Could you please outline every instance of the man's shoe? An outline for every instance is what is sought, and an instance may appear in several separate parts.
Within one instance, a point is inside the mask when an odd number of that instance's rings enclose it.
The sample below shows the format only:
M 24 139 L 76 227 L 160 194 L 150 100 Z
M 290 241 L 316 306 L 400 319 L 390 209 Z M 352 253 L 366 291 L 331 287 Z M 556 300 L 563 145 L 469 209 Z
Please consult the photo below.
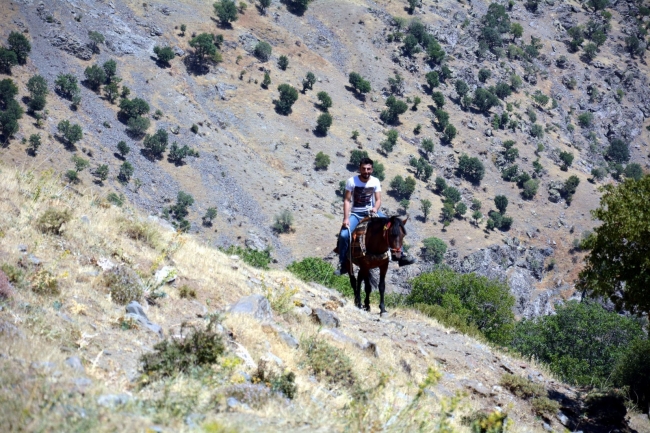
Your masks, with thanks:
M 401 258 L 398 260 L 398 264 L 400 267 L 409 265 L 413 264 L 417 262 L 417 260 L 415 257 L 402 254 Z
M 347 275 L 349 272 L 348 270 L 349 268 L 347 264 L 341 264 L 339 268 L 334 273 L 335 276 Z

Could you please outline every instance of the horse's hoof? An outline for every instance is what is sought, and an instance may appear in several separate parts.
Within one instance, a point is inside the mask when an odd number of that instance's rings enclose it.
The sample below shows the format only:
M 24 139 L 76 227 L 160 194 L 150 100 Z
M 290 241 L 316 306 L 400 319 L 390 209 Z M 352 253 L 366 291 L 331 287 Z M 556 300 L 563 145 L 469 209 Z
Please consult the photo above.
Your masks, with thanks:
M 386 311 L 382 311 L 384 312 L 380 312 L 380 317 L 384 318 L 388 316 L 388 312 Z

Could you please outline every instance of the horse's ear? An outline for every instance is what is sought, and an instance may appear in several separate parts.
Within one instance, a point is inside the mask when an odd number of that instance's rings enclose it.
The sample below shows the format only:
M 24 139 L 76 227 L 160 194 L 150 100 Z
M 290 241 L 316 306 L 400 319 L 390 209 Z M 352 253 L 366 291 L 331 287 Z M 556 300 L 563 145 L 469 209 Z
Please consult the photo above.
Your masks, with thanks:
M 409 217 L 408 213 L 406 217 L 403 221 L 402 219 L 402 223 L 404 226 L 407 222 L 409 218 Z

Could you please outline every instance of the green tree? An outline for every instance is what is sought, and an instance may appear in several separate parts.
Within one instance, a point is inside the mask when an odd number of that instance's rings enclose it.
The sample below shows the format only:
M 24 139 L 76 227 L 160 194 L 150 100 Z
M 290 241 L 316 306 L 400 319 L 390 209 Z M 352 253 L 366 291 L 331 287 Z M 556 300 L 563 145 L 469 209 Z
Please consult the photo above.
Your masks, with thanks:
M 187 25 L 185 24 L 181 24 L 180 26 L 181 36 L 185 36 L 185 33 L 187 29 Z
M 351 72 L 349 75 L 349 82 L 356 92 L 363 94 L 369 93 L 371 90 L 371 86 L 369 81 L 365 80 L 362 76 L 355 72 Z
M 314 85 L 316 81 L 316 77 L 315 76 L 312 72 L 308 72 L 303 80 L 302 84 L 303 86 L 303 93 L 305 93 L 307 89 L 308 90 L 312 90 Z
M 440 194 L 441 194 L 446 190 L 447 186 L 445 179 L 439 176 L 437 176 L 435 180 L 435 185 L 436 191 Z
M 25 64 L 28 56 L 31 51 L 31 45 L 28 39 L 21 33 L 16 31 L 12 31 L 8 38 L 8 49 L 15 53 L 18 64 L 23 65 Z
M 455 85 L 455 89 L 460 98 L 462 98 L 468 93 L 469 89 L 469 87 L 465 81 L 458 79 L 460 80 L 456 80 Z
M 162 129 L 158 129 L 156 133 L 152 135 L 147 134 L 143 141 L 144 147 L 149 154 L 152 159 L 157 159 L 161 158 L 167 147 L 168 143 L 168 134 L 166 130 L 161 128 Z
M 434 144 L 433 140 L 429 138 L 425 138 L 424 140 L 423 138 L 421 145 L 422 145 L 422 149 L 427 153 L 432 153 L 434 150 Z
M 103 35 L 100 33 L 96 31 L 89 31 L 88 34 L 90 41 L 89 45 L 92 51 L 96 54 L 100 53 L 99 45 L 104 43 L 105 39 Z
M 102 183 L 108 178 L 109 170 L 109 166 L 106 164 L 100 164 L 95 170 L 93 174 L 97 178 L 100 183 Z
M 419 45 L 419 41 L 412 34 L 408 34 L 404 40 L 404 44 L 401 48 L 405 56 L 411 57 L 421 51 Z
M 440 65 L 444 60 L 446 53 L 442 48 L 438 41 L 434 38 L 431 38 L 426 47 L 426 51 L 427 57 L 428 62 L 433 65 Z
M 260 61 L 265 62 L 269 60 L 271 56 L 272 52 L 272 48 L 270 44 L 264 41 L 260 41 L 254 48 L 254 54 Z
M 393 194 L 398 198 L 403 198 L 410 199 L 410 197 L 415 190 L 416 182 L 413 178 L 409 176 L 405 180 L 402 176 L 398 175 L 391 180 L 390 185 L 392 189 Z
M 534 198 L 538 190 L 539 185 L 539 181 L 536 179 L 529 179 L 523 183 L 523 187 L 522 196 L 526 199 L 530 199 Z
M 579 275 L 578 287 L 595 295 L 609 298 L 618 308 L 637 314 L 650 313 L 650 293 L 647 289 L 650 285 L 650 212 L 650 201 L 646 200 L 650 192 L 650 175 L 645 175 L 639 180 L 628 179 L 617 186 L 610 184 L 603 187 L 604 193 L 601 198 L 600 207 L 592 212 L 592 216 L 602 223 L 594 229 L 594 235 L 588 243 L 589 253 L 585 259 L 586 265 Z
M 220 21 L 221 25 L 226 26 L 230 26 L 231 22 L 237 21 L 238 17 L 238 12 L 237 7 L 234 0 L 219 0 L 213 4 L 214 9 L 216 14 Z
M 298 15 L 301 15 L 305 13 L 308 8 L 309 3 L 313 0 L 286 0 L 290 7 L 290 10 Z
M 399 115 L 400 115 L 407 111 L 408 107 L 405 102 L 397 99 L 392 95 L 387 98 L 386 103 L 387 109 L 383 110 L 380 115 L 380 119 L 384 122 L 390 124 L 395 124 L 399 122 Z
M 28 146 L 28 150 L 32 155 L 36 155 L 42 143 L 40 134 L 31 134 L 28 141 L 29 145 Z
M 59 122 L 57 128 L 69 146 L 72 146 L 83 138 L 83 132 L 81 126 L 77 124 L 72 124 L 67 120 L 63 120 Z
M 511 86 L 504 82 L 499 82 L 494 88 L 494 94 L 499 98 L 503 100 L 511 95 L 512 91 Z
M 629 346 L 627 350 L 619 357 L 612 374 L 614 385 L 626 389 L 630 400 L 645 413 L 650 409 L 650 363 L 646 360 L 650 359 L 650 341 L 646 338 L 639 338 Z
M 333 118 L 329 113 L 323 113 L 318 117 L 317 122 L 316 132 L 321 135 L 327 135 L 327 133 L 332 124 Z
M 611 141 L 609 147 L 607 151 L 607 156 L 613 161 L 619 163 L 626 163 L 630 159 L 630 155 L 629 146 L 621 139 L 616 138 Z
M 437 129 L 440 131 L 444 131 L 444 130 L 447 126 L 449 123 L 449 113 L 441 109 L 436 109 L 434 113 L 435 118 L 436 116 L 437 125 Z
M 178 166 L 185 164 L 185 158 L 189 156 L 193 156 L 197 157 L 200 155 L 196 151 L 190 148 L 186 145 L 180 146 L 175 142 L 170 146 L 170 150 L 168 156 L 168 160 Z
M 208 57 L 213 57 L 217 53 L 217 49 L 214 43 L 214 38 L 212 34 L 206 33 L 201 33 L 189 41 L 189 45 L 194 49 L 194 60 L 198 65 L 203 65 Z M 230 2 L 234 5 L 234 2 Z
M 352 150 L 351 153 L 349 162 L 349 166 L 351 167 L 358 168 L 362 159 L 370 157 L 369 156 L 367 151 L 357 150 Z
M 392 152 L 397 142 L 399 135 L 398 131 L 394 129 L 390 129 L 386 134 L 387 139 L 383 141 L 379 144 L 386 154 Z
M 118 116 L 124 121 L 128 121 L 128 119 L 146 115 L 150 110 L 149 104 L 144 100 L 140 98 L 134 98 L 130 100 L 126 98 L 122 98 L 119 104 L 120 111 L 118 112 Z
M 75 154 L 76 155 L 72 155 L 71 160 L 74 163 L 76 172 L 79 173 L 89 166 L 89 161 Z
M 510 33 L 513 37 L 513 41 L 516 39 L 521 38 L 523 34 L 523 27 L 521 24 L 517 23 L 512 23 L 510 29 Z
M 434 88 L 438 87 L 440 83 L 439 78 L 438 72 L 434 71 L 429 71 L 425 76 L 428 86 L 432 92 Z
M 27 88 L 30 93 L 30 98 L 34 98 L 40 96 L 45 96 L 49 93 L 46 80 L 40 75 L 34 75 L 28 80 L 27 84 Z
M 462 197 L 460 192 L 457 188 L 450 186 L 446 186 L 443 191 L 444 201 L 453 205 L 454 205 L 460 201 Z
M 583 47 L 583 51 L 585 59 L 589 62 L 593 61 L 596 57 L 597 51 L 598 53 L 598 48 L 596 44 L 591 42 L 589 43 L 588 43 Z
M 542 126 L 541 125 L 534 123 L 536 124 L 531 125 L 530 132 L 531 137 L 538 138 L 542 138 L 544 134 L 544 131 Z
M 480 87 L 475 90 L 474 95 L 472 99 L 473 103 L 480 111 L 484 113 L 488 113 L 490 109 L 494 106 L 500 105 L 499 99 L 493 94 L 489 91 Z
M 162 46 L 155 46 L 153 50 L 157 58 L 159 63 L 166 66 L 170 66 L 170 61 L 175 58 L 175 54 L 172 48 L 168 46 L 160 47 Z
M 574 159 L 574 155 L 571 153 L 566 151 L 562 151 L 561 153 L 560 151 L 559 157 L 563 164 L 562 169 L 564 171 L 565 171 L 571 166 Z
M 10 99 L 5 106 L 5 110 L 0 112 L 0 129 L 4 138 L 5 144 L 19 129 L 18 120 L 22 117 L 23 111 L 19 104 L 14 99 Z
M 428 199 L 424 199 L 420 201 L 421 206 L 421 210 L 423 215 L 424 222 L 426 222 L 430 213 L 430 212 L 432 205 L 431 201 L 428 200 Z
M 330 163 L 330 157 L 321 151 L 316 155 L 314 165 L 316 170 L 327 170 L 328 167 Z
M 423 157 L 418 158 L 412 157 L 408 163 L 415 169 L 415 177 L 425 182 L 427 182 L 433 172 L 433 168 Z
M 495 205 L 501 214 L 504 214 L 508 205 L 508 198 L 503 195 L 497 195 L 494 200 Z
M 117 83 L 113 81 L 112 80 L 109 84 L 105 85 L 103 90 L 107 100 L 112 104 L 116 101 L 119 96 L 119 87 Z
M 131 149 L 130 148 L 125 141 L 119 141 L 117 145 L 117 149 L 121 157 L 124 159 Z
M 283 115 L 287 115 L 291 114 L 292 110 L 291 108 L 298 98 L 298 91 L 289 84 L 282 84 L 277 88 L 280 94 L 279 99 L 273 101 L 275 108 L 278 113 Z
M 490 70 L 483 68 L 481 68 L 478 73 L 478 78 L 481 83 L 485 83 L 491 76 L 492 75 Z
M 78 86 L 78 82 L 76 77 L 71 74 L 59 74 L 55 81 L 55 91 L 65 98 L 72 101 L 76 97 L 80 95 L 80 90 Z
M 442 140 L 447 143 L 451 143 L 456 136 L 457 134 L 457 130 L 453 125 L 449 124 L 445 128 Z
M 10 101 L 13 101 L 15 96 L 18 94 L 18 88 L 15 84 L 12 79 L 4 79 L 0 81 L 0 108 L 7 110 L 6 109 Z
M 628 178 L 633 179 L 638 181 L 639 180 L 643 177 L 643 171 L 641 166 L 637 163 L 629 163 L 625 168 L 624 173 L 626 178 Z
M 431 96 L 437 108 L 442 108 L 445 104 L 445 100 L 444 95 L 440 92 L 432 92 Z
M 106 82 L 106 75 L 104 69 L 97 64 L 87 67 L 84 72 L 86 82 L 91 89 L 95 91 L 99 90 L 101 85 Z
M 127 161 L 126 161 L 121 164 L 118 176 L 118 180 L 123 183 L 128 183 L 134 172 L 134 167 Z
M 205 215 L 202 217 L 202 221 L 204 226 L 212 226 L 212 222 L 217 216 L 217 208 L 215 207 L 209 207 L 206 211 Z
M 422 256 L 425 261 L 433 262 L 437 264 L 442 263 L 445 254 L 447 250 L 447 244 L 443 240 L 436 237 L 430 237 L 423 240 Z
M 271 0 L 258 0 L 258 5 L 260 10 L 262 14 L 266 14 L 267 7 L 268 8 L 271 4 Z
M 588 0 L 588 5 L 592 7 L 596 12 L 600 10 L 605 9 L 608 5 L 609 7 L 609 0 Z
M 525 356 L 530 357 L 549 365 L 550 370 L 567 382 L 584 385 L 588 385 L 608 380 L 614 366 L 630 343 L 641 336 L 643 331 L 639 322 L 631 318 L 607 311 L 597 303 L 569 301 L 562 305 L 558 305 L 555 310 L 556 314 L 543 316 L 536 319 L 523 319 L 516 327 L 511 347 Z
M 11 71 L 12 67 L 18 64 L 18 59 L 16 53 L 10 50 L 0 46 L 0 73 L 5 73 L 11 75 Z
M 280 69 L 284 71 L 285 70 L 288 68 L 289 62 L 288 57 L 285 55 L 283 55 L 279 57 L 278 61 L 278 65 Z
M 102 66 L 106 75 L 107 81 L 108 82 L 112 81 L 114 76 L 116 76 L 117 70 L 117 65 L 115 61 L 116 60 L 110 59 L 109 60 L 105 62 Z
M 128 119 L 127 124 L 127 132 L 133 136 L 137 137 L 141 137 L 146 131 L 150 125 L 150 119 L 142 116 L 135 116 L 137 117 L 132 117 Z
M 328 93 L 324 91 L 320 91 L 322 92 L 318 92 L 317 97 L 320 103 L 319 105 L 322 110 L 324 111 L 328 111 L 328 110 L 332 105 L 332 100 Z
M 482 162 L 478 158 L 474 157 L 470 157 L 464 153 L 459 159 L 459 164 L 457 170 L 457 174 L 462 177 L 471 182 L 477 184 L 482 180 L 485 173 L 485 168 Z
M 266 89 L 268 88 L 271 83 L 271 81 L 270 74 L 267 72 L 265 72 L 263 81 L 262 82 L 262 87 Z

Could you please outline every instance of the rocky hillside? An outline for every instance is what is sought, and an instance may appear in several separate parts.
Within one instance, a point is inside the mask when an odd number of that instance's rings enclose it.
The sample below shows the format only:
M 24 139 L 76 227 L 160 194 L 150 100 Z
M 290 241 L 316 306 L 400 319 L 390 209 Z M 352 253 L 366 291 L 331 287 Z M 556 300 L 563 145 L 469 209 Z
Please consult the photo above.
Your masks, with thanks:
M 3 188 L 0 194 L 0 260 L 3 264 L 0 274 L 0 402 L 4 431 L 156 431 L 160 432 L 303 431 L 468 431 L 478 419 L 498 429 L 498 422 L 507 422 L 509 431 L 611 431 L 615 422 L 619 431 L 647 431 L 647 420 L 636 414 L 624 422 L 617 410 L 586 404 L 583 391 L 562 384 L 537 365 L 517 359 L 410 310 L 394 308 L 385 318 L 358 310 L 341 295 L 317 284 L 306 284 L 284 271 L 263 271 L 247 266 L 238 256 L 228 256 L 208 246 L 193 234 L 179 234 L 164 221 L 153 219 L 126 205 L 118 207 L 97 196 L 82 195 L 62 186 L 52 172 L 17 171 L 5 166 L 0 173 Z
M 450 245 L 446 260 L 456 268 L 506 278 L 519 300 L 518 314 L 529 316 L 553 310 L 549 299 L 570 296 L 582 257 L 573 242 L 593 225 L 588 212 L 598 204 L 598 185 L 647 169 L 650 97 L 645 59 L 648 13 L 642 1 L 611 0 L 604 10 L 599 2 L 509 1 L 496 8 L 487 1 L 419 1 L 412 10 L 406 1 L 314 0 L 302 13 L 287 2 L 272 1 L 266 11 L 244 1 L 231 24 L 222 24 L 210 2 L 40 2 L 24 0 L 3 2 L 1 41 L 16 31 L 27 37 L 32 49 L 24 64 L 15 65 L 5 77 L 17 82 L 19 104 L 29 104 L 28 79 L 39 73 L 50 90 L 44 110 L 21 118 L 18 129 L 0 151 L 5 164 L 42 170 L 50 167 L 61 173 L 74 168 L 73 154 L 91 163 L 70 186 L 83 195 L 122 195 L 150 215 L 162 215 L 183 191 L 194 198 L 187 217 L 190 230 L 212 245 L 246 244 L 257 248 L 270 246 L 280 267 L 305 256 L 329 256 L 341 218 L 339 183 L 354 173 L 348 164 L 351 150 L 363 150 L 385 167 L 384 208 L 389 213 L 404 212 L 403 196 L 388 185 L 396 175 L 418 177 L 409 199 L 409 244 L 417 255 L 425 237 L 438 236 Z M 456 216 L 445 214 L 442 195 L 433 183 L 438 176 L 460 191 L 459 201 L 469 209 L 475 199 L 482 203 L 480 218 L 473 218 L 473 209 Z M 128 87 L 127 99 L 141 98 L 149 105 L 145 130 L 132 130 L 117 95 Z M 273 110 L 279 84 L 288 83 L 301 91 L 308 72 L 315 74 L 313 88 L 302 91 L 288 116 Z M 116 91 L 112 98 L 107 84 L 94 85 L 84 74 L 86 68 L 115 60 Z M 203 33 L 216 35 L 217 55 L 197 67 L 196 49 L 189 42 Z M 491 229 L 488 215 L 498 194 L 508 198 L 509 228 Z M 316 94 L 325 91 L 331 98 L 332 125 L 326 133 L 319 132 L 315 121 L 323 111 Z M 457 171 L 463 154 L 479 160 L 485 171 L 478 182 Z M 159 157 L 146 150 L 146 136 L 165 130 L 169 148 Z M 408 109 L 394 121 L 381 116 L 389 96 L 409 102 Z M 55 82 L 61 74 L 71 74 L 80 84 L 78 105 Z M 294 232 L 281 235 L 272 230 L 275 217 L 285 210 L 292 212 Z M 391 288 L 407 290 L 406 279 L 428 267 L 424 265 L 392 273 Z M 71 144 L 58 127 L 64 119 L 83 127 L 83 139 Z M 362 95 L 348 84 L 349 72 L 356 72 L 369 82 L 372 91 Z M 172 143 L 188 147 L 199 155 L 177 159 L 170 153 Z M 314 158 L 321 151 L 332 160 L 326 170 L 314 170 Z M 42 144 L 36 153 L 25 152 L 31 135 L 40 134 Z M 170 47 L 173 54 L 167 65 L 154 53 L 154 48 Z M 391 129 L 398 134 L 390 152 L 381 147 Z M 212 226 L 201 223 L 209 207 L 218 210 Z M 109 170 L 103 183 L 91 173 L 104 164 Z M 126 161 L 134 172 L 120 181 L 118 174 Z M 423 199 L 433 203 L 427 219 L 420 210 Z M 271 53 L 255 53 L 260 41 L 269 44 Z M 132 151 L 120 157 L 117 144 L 123 141 Z M 282 55 L 289 61 L 286 70 L 277 65 Z M 453 138 L 445 131 L 447 122 L 457 131 Z M 410 162 L 428 168 L 428 178 Z M 263 87 L 265 72 L 272 82 Z

